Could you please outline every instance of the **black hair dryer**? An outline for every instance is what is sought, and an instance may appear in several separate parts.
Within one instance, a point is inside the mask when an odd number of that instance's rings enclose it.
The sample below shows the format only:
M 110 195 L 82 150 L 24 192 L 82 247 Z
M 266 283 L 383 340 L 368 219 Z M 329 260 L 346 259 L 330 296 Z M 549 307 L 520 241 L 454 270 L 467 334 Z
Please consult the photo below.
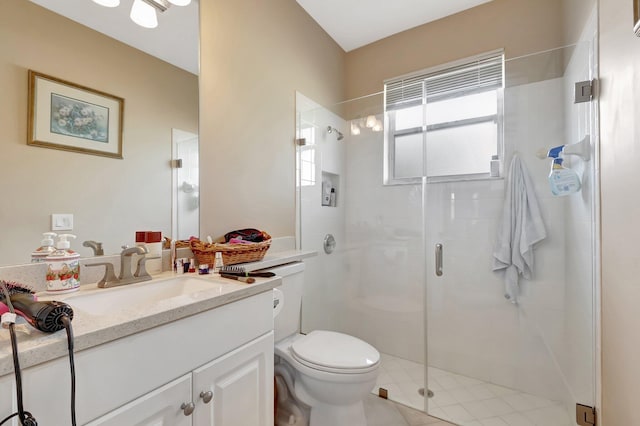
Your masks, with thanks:
M 33 296 L 29 294 L 15 294 L 10 296 L 10 300 L 18 314 L 27 320 L 27 322 L 37 329 L 44 332 L 55 332 L 65 328 L 63 318 L 67 317 L 69 321 L 73 319 L 73 310 L 68 304 L 57 301 L 40 301 L 34 300 Z

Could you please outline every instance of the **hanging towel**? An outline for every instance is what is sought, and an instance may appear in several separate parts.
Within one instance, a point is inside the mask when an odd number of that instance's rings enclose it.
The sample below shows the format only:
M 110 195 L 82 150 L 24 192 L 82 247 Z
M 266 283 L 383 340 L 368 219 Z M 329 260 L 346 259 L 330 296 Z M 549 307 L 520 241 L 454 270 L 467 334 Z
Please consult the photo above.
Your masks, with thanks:
M 509 168 L 507 185 L 504 202 L 502 221 L 498 226 L 497 239 L 493 254 L 493 271 L 504 270 L 505 288 L 505 297 L 514 304 L 518 304 L 519 288 L 519 275 L 529 280 L 532 274 L 534 259 L 533 246 L 537 243 L 546 238 L 546 231 L 535 194 L 533 183 L 526 169 L 524 164 L 518 156 L 514 154 Z

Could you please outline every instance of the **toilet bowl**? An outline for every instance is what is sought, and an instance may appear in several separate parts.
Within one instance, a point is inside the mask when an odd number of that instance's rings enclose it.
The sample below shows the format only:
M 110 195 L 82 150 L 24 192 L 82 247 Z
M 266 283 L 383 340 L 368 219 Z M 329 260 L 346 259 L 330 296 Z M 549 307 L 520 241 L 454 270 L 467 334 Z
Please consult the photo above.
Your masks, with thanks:
M 306 426 L 308 421 L 308 426 L 367 426 L 362 402 L 375 385 L 380 364 L 380 354 L 373 346 L 355 337 L 343 333 L 321 330 L 312 331 L 306 334 L 300 334 L 300 318 L 304 271 L 304 264 L 298 262 L 272 269 L 282 280 L 282 285 L 274 290 L 275 372 L 286 384 L 287 401 L 278 401 L 278 405 L 288 414 L 284 416 L 277 415 L 278 426 L 285 425 Z M 297 404 L 299 409 L 292 409 L 292 404 Z
M 352 336 L 336 332 L 316 330 L 306 335 L 296 334 L 276 343 L 275 350 L 276 359 L 288 372 L 291 377 L 285 379 L 289 391 L 295 399 L 306 405 L 310 409 L 309 426 L 366 426 L 363 404 L 363 399 L 374 387 L 378 373 L 380 356 L 377 350 L 365 342 Z

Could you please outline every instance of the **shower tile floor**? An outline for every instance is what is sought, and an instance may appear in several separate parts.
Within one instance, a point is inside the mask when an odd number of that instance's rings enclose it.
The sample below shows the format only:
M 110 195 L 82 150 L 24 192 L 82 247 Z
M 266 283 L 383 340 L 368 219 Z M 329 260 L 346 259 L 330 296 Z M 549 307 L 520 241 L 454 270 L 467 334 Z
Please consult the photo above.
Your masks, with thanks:
M 367 422 L 367 426 L 456 426 L 451 423 L 429 416 L 423 412 L 405 406 L 370 394 L 364 401 L 365 414 Z
M 433 367 L 428 367 L 430 382 L 429 387 L 434 393 L 434 397 L 429 399 L 429 415 L 450 421 L 463 426 L 569 426 L 573 424 L 564 405 L 561 403 L 457 374 Z M 424 387 L 424 365 L 386 354 L 381 354 L 382 363 L 376 386 L 373 391 L 377 395 L 379 387 L 387 389 L 389 399 L 418 410 L 423 410 L 424 400 L 417 390 Z

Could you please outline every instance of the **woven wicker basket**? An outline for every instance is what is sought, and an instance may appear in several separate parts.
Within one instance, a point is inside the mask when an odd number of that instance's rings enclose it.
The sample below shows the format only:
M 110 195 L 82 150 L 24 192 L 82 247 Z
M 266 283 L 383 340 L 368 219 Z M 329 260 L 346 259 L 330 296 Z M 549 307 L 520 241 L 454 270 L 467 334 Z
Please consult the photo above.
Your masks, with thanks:
M 216 252 L 221 252 L 224 265 L 231 265 L 235 264 L 262 260 L 271 244 L 270 236 L 265 233 L 270 239 L 261 242 L 241 244 L 215 243 L 210 244 L 199 240 L 191 240 L 191 249 L 199 264 L 205 264 L 214 265 Z
M 176 240 L 175 243 L 175 248 L 190 248 L 190 241 L 188 240 Z
M 190 240 L 176 240 L 173 242 L 175 247 L 176 248 L 190 248 Z M 163 245 L 163 249 L 170 249 L 172 245 L 172 242 L 171 238 L 166 237 L 165 236 Z

